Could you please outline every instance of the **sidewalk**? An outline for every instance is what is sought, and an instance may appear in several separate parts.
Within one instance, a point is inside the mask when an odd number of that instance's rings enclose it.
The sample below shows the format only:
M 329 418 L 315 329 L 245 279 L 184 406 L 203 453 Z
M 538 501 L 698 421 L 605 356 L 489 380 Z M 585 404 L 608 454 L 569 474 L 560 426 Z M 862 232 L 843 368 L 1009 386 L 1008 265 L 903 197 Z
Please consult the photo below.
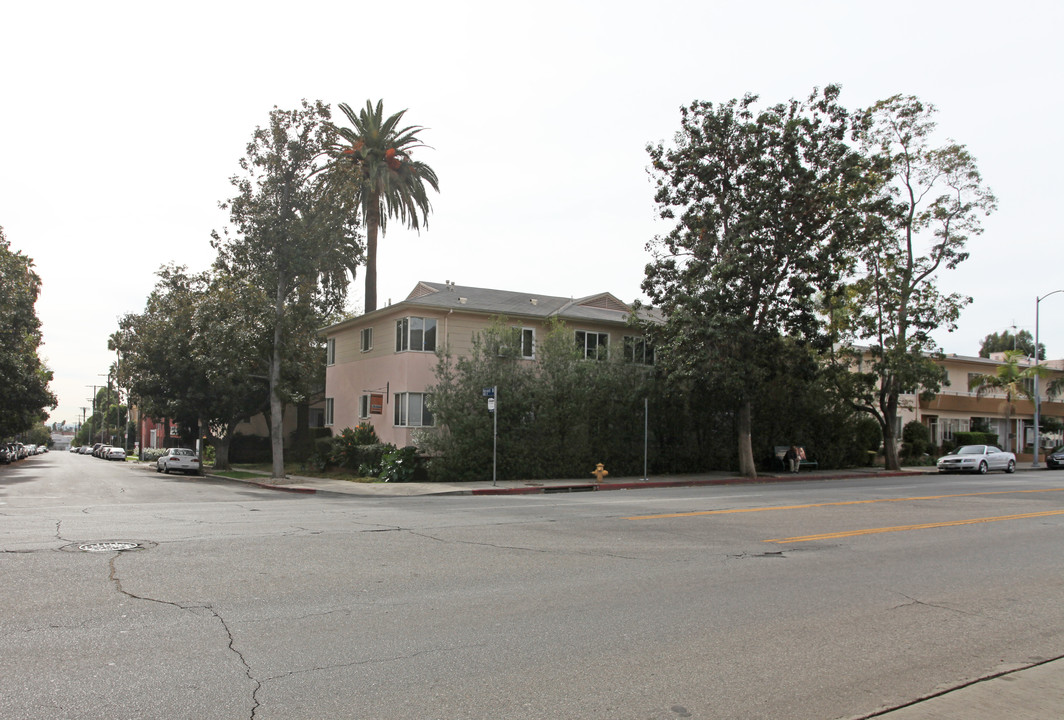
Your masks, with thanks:
M 326 493 L 361 496 L 392 496 L 537 494 L 645 489 L 654 488 L 788 482 L 918 475 L 937 472 L 933 467 L 904 468 L 900 471 L 887 471 L 882 468 L 871 467 L 823 471 L 815 470 L 792 474 L 784 472 L 763 474 L 752 480 L 727 472 L 718 472 L 689 475 L 617 478 L 606 478 L 597 483 L 589 471 L 589 479 L 572 479 L 525 481 L 500 481 L 496 483 L 486 480 L 451 483 L 364 483 L 292 475 L 286 476 L 284 483 L 274 483 L 265 472 L 261 473 L 262 479 L 233 479 L 206 473 L 210 478 L 251 484 L 265 488 L 298 493 Z
M 875 477 L 914 476 L 937 473 L 935 467 L 911 467 L 896 471 L 887 471 L 882 468 L 871 467 L 832 471 L 812 471 L 797 473 L 769 473 L 752 480 L 727 472 L 644 478 L 605 478 L 600 484 L 592 479 L 492 482 L 488 480 L 457 483 L 360 483 L 289 475 L 283 484 L 273 484 L 264 472 L 261 480 L 236 480 L 208 474 L 209 478 L 247 483 L 284 492 L 372 497 L 400 497 L 404 496 L 534 494 L 628 490 L 654 488 L 789 482 L 812 482 Z M 1019 668 L 920 699 L 899 709 L 881 711 L 850 720 L 885 718 L 889 720 L 997 720 L 1046 720 L 1064 717 L 1064 657 L 1032 666 Z M 1016 472 L 1036 472 L 1041 470 L 1019 466 Z

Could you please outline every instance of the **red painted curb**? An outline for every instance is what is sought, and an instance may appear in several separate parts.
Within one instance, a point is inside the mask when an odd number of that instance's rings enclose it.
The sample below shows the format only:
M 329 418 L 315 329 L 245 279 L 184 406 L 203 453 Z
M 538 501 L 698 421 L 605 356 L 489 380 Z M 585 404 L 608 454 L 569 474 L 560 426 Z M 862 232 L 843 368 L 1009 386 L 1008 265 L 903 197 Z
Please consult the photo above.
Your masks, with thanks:
M 677 487 L 712 486 L 742 484 L 760 484 L 784 482 L 840 480 L 864 478 L 872 476 L 878 477 L 918 476 L 926 473 L 916 472 L 894 471 L 895 472 L 863 473 L 825 476 L 808 474 L 799 474 L 784 476 L 766 475 L 751 479 L 740 477 L 717 478 L 701 480 L 673 480 L 615 483 L 575 483 L 571 485 L 562 485 L 510 488 L 489 488 L 473 489 L 469 492 L 474 495 L 535 494 L 557 493 L 577 491 L 603 491 Z

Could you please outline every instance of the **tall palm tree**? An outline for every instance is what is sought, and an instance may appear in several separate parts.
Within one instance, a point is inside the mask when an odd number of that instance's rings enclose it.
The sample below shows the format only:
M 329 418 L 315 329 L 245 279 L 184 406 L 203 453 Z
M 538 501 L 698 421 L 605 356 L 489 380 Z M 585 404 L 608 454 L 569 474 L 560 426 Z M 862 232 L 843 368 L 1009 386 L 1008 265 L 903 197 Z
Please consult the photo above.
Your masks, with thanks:
M 377 308 L 377 285 L 376 264 L 378 232 L 385 234 L 388 217 L 395 217 L 417 232 L 425 224 L 431 208 L 427 193 L 427 185 L 439 193 L 437 175 L 429 165 L 411 158 L 412 150 L 425 146 L 417 135 L 424 127 L 418 126 L 399 127 L 406 109 L 385 118 L 383 114 L 383 101 L 378 101 L 375 108 L 368 100 L 365 107 L 356 114 L 346 103 L 338 105 L 352 127 L 334 127 L 341 141 L 332 150 L 332 178 L 347 188 L 360 208 L 366 227 L 367 250 L 365 280 L 365 313 Z
M 1014 397 L 1021 397 L 1033 400 L 1034 396 L 1031 382 L 1037 374 L 1042 379 L 1048 374 L 1043 366 L 1020 367 L 1019 360 L 1026 356 L 1020 351 L 1006 351 L 1004 364 L 1000 365 L 993 374 L 979 374 L 971 376 L 969 380 L 969 390 L 975 390 L 978 398 L 990 392 L 998 391 L 1005 393 L 1005 413 L 1006 429 L 1005 450 L 1014 450 L 1008 437 L 1010 431 Z

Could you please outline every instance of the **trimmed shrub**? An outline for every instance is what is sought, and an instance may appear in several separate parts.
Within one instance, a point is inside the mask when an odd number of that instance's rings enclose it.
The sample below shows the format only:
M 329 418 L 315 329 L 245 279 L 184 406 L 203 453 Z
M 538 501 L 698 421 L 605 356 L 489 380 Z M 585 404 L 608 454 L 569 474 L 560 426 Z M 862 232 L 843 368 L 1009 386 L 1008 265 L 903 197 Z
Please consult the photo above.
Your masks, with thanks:
M 996 433 L 982 432 L 955 432 L 953 447 L 957 447 L 965 445 L 998 445 L 998 436 Z
M 264 437 L 243 435 L 238 433 L 232 439 L 230 446 L 229 457 L 230 463 L 250 464 L 255 463 L 267 463 L 272 461 L 272 454 L 271 441 L 269 437 Z
M 903 427 L 902 436 L 903 445 L 902 454 L 906 459 L 919 458 L 926 454 L 930 453 L 933 448 L 930 439 L 929 429 L 922 423 L 916 420 L 912 420 Z

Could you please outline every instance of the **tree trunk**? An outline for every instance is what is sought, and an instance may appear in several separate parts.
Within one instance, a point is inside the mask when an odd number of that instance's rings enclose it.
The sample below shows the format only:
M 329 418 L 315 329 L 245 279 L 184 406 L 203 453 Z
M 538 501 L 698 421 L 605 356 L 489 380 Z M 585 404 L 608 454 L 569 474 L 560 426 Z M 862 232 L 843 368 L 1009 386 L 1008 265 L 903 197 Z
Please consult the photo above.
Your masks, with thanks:
M 896 471 L 901 469 L 898 450 L 897 439 L 895 433 L 895 419 L 889 417 L 884 419 L 883 432 L 884 456 L 886 469 Z
M 744 477 L 753 479 L 757 477 L 756 466 L 753 459 L 751 432 L 752 422 L 752 406 L 749 400 L 744 400 L 740 406 L 738 417 L 738 447 L 740 474 Z
M 272 459 L 272 479 L 278 483 L 285 478 L 283 444 L 283 409 L 280 396 L 282 327 L 284 303 L 284 279 L 279 277 L 275 305 L 274 331 L 273 348 L 269 368 L 270 418 L 270 428 Z
M 377 309 L 377 280 L 376 265 L 378 234 L 380 223 L 379 197 L 374 193 L 370 200 L 366 221 L 367 229 L 367 252 L 366 256 L 364 312 L 368 313 Z

